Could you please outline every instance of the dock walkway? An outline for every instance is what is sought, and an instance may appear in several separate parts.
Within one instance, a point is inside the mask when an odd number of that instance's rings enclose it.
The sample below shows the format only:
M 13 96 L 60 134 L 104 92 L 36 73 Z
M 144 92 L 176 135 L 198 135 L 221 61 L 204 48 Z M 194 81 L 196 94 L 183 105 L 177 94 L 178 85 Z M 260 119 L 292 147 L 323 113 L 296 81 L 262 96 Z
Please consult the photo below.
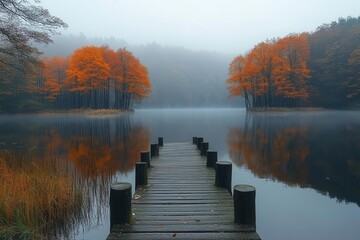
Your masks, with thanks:
M 226 188 L 219 188 L 214 185 L 215 174 L 213 168 L 206 168 L 206 157 L 201 156 L 195 145 L 188 143 L 172 143 L 166 144 L 160 148 L 160 156 L 151 159 L 151 163 L 152 167 L 148 169 L 148 185 L 138 187 L 132 201 L 132 210 L 134 219 L 134 223 L 130 225 L 115 225 L 112 229 L 110 234 L 106 240 L 129 239 L 247 239 L 260 239 L 254 227 L 239 225 L 234 222 L 233 205 L 233 200 L 231 195 Z

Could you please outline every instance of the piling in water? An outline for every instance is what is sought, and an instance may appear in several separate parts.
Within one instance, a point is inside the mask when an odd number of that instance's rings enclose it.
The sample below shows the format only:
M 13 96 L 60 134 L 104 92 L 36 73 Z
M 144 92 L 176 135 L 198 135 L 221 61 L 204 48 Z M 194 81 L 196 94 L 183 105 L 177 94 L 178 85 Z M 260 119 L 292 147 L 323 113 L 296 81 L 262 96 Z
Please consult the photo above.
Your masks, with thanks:
M 200 148 L 201 154 L 202 156 L 206 156 L 206 153 L 209 148 L 209 143 L 207 142 L 202 142 L 201 145 L 201 150 Z
M 156 157 L 154 156 L 159 156 L 159 145 L 157 144 L 151 144 L 151 150 L 150 148 L 151 152 L 151 158 Z
M 206 166 L 209 167 L 213 167 L 215 170 L 215 166 L 217 161 L 217 153 L 216 151 L 212 151 L 208 150 L 206 155 L 207 157 L 207 162 Z
M 136 162 L 135 173 L 135 187 L 137 188 L 139 186 L 147 185 L 148 181 L 147 167 L 148 167 L 147 163 L 145 162 L 138 162 L 137 164 Z
M 205 140 L 201 137 L 197 137 L 197 147 L 200 151 L 201 147 L 201 143 Z
M 126 224 L 130 224 L 131 222 L 131 205 L 132 191 L 132 187 L 130 183 L 121 182 L 119 183 L 115 183 L 111 185 L 110 198 L 110 232 L 114 225 L 120 224 L 121 225 Z
M 256 230 L 256 214 L 255 199 L 256 191 L 255 187 L 249 185 L 239 184 L 241 185 L 236 185 L 235 184 L 233 193 L 234 209 L 234 218 L 235 222 L 240 224 L 253 226 Z
M 158 143 L 159 147 L 162 147 L 163 145 L 163 137 L 159 137 L 158 139 Z
M 232 163 L 227 161 L 219 161 L 217 162 L 216 163 L 216 170 L 215 183 L 217 187 L 227 188 L 231 194 L 231 190 L 232 172 Z
M 150 161 L 150 152 L 148 151 L 144 152 L 141 152 L 140 155 L 140 162 L 144 162 L 147 163 L 148 168 L 149 167 L 151 166 Z

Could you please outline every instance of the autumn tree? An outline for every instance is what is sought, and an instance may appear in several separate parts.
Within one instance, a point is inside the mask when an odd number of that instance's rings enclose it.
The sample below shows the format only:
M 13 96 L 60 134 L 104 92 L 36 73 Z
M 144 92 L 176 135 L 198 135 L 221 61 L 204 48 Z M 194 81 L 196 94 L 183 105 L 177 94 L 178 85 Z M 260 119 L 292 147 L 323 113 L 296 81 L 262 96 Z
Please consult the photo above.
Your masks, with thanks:
M 241 95 L 245 96 L 245 103 L 247 109 L 262 107 L 280 106 L 284 106 L 286 102 L 282 99 L 290 99 L 292 104 L 297 99 L 306 99 L 308 96 L 306 80 L 309 78 L 309 71 L 306 64 L 309 54 L 309 50 L 306 33 L 298 35 L 290 35 L 282 39 L 263 42 L 255 46 L 249 53 L 244 56 L 238 56 L 230 63 L 229 70 L 229 77 L 226 82 L 230 85 L 228 88 L 230 96 Z
M 131 99 L 142 99 L 146 97 L 151 91 L 151 85 L 147 70 L 141 63 L 138 59 L 133 56 L 133 54 L 125 49 L 118 49 L 117 54 L 121 63 L 121 74 L 117 77 L 116 87 L 115 104 L 117 108 L 121 108 L 128 109 L 130 105 Z
M 104 82 L 110 77 L 110 68 L 104 59 L 102 47 L 88 46 L 75 51 L 70 58 L 69 68 L 66 72 L 67 76 L 66 85 L 68 91 L 72 92 L 74 96 L 75 106 L 79 107 L 98 108 L 103 108 L 103 101 L 100 101 L 101 94 L 101 90 L 104 89 Z
M 47 59 L 43 61 L 44 68 L 42 78 L 44 81 L 39 87 L 44 93 L 49 101 L 55 101 L 57 107 L 64 108 L 91 108 L 95 109 L 102 108 L 115 108 L 128 109 L 132 99 L 139 100 L 145 98 L 151 90 L 151 85 L 147 70 L 138 59 L 133 56 L 132 53 L 124 49 L 115 51 L 106 46 L 101 47 L 91 46 L 87 46 L 76 50 L 70 57 L 68 62 L 64 59 L 59 58 Z M 63 73 L 66 72 L 66 77 Z
M 61 108 L 62 99 L 63 91 L 63 86 L 66 79 L 66 70 L 68 69 L 69 63 L 68 58 L 54 57 L 50 59 L 46 58 L 42 60 L 43 66 L 43 75 L 44 81 L 42 90 L 46 96 L 46 99 L 53 103 L 56 103 L 57 108 Z
M 235 57 L 232 61 L 229 66 L 228 72 L 229 78 L 225 81 L 230 85 L 226 88 L 228 88 L 229 94 L 231 96 L 243 95 L 245 98 L 245 104 L 247 109 L 251 108 L 250 107 L 249 94 L 250 89 L 250 85 L 246 78 L 244 72 L 244 68 L 246 59 L 247 58 L 241 55 L 240 55 Z
M 310 77 L 310 71 L 307 66 L 307 62 L 309 57 L 310 51 L 308 41 L 308 33 L 303 33 L 301 34 L 293 34 L 279 40 L 275 44 L 276 53 L 274 73 L 275 77 L 276 94 L 287 100 L 287 104 L 293 104 L 296 99 L 307 99 L 309 95 L 307 85 L 308 87 L 307 81 Z
M 271 106 L 272 100 L 274 80 L 273 78 L 274 60 L 274 51 L 273 42 L 269 41 L 267 42 L 263 42 L 255 46 L 252 50 L 248 55 L 248 61 L 251 66 L 249 68 L 250 74 L 256 78 L 254 82 L 254 107 L 267 107 Z

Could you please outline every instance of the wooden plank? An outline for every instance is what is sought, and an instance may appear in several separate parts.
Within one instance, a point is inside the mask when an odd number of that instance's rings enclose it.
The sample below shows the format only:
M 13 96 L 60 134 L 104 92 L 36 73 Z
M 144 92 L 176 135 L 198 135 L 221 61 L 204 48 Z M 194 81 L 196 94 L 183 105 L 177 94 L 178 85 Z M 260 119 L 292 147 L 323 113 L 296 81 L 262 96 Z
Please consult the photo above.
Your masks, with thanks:
M 214 186 L 215 178 L 214 169 L 206 167 L 206 157 L 200 156 L 200 152 L 192 143 L 173 143 L 171 144 L 165 144 L 160 150 L 160 156 L 151 159 L 152 166 L 148 172 L 148 185 L 139 187 L 134 196 L 132 208 L 134 223 L 131 225 L 115 225 L 112 229 L 112 233 L 108 236 L 107 240 L 124 239 L 167 239 L 171 238 L 184 239 L 260 239 L 254 228 L 249 226 L 239 225 L 234 223 L 233 209 L 233 201 L 230 193 L 225 189 Z
M 164 240 L 172 239 L 181 240 L 190 240 L 188 239 L 197 240 L 220 240 L 218 239 L 227 240 L 235 240 L 239 239 L 244 240 L 259 240 L 258 234 L 249 232 L 235 233 L 190 233 L 174 232 L 172 233 L 113 233 L 106 239 L 111 240 L 125 239 L 132 240 L 151 240 L 149 239 Z

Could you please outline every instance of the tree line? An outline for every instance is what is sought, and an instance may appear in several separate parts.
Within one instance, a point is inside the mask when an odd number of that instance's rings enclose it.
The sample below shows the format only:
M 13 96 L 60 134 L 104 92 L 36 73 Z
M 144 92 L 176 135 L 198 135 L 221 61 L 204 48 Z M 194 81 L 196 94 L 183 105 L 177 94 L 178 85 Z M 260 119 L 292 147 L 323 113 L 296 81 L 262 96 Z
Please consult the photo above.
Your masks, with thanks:
M 38 50 L 37 45 L 46 45 L 53 42 L 51 36 L 57 33 L 57 29 L 66 28 L 67 24 L 60 19 L 52 15 L 37 2 L 12 0 L 0 0 L 0 16 L 1 20 L 0 29 L 0 111 L 32 111 L 57 108 L 61 109 L 82 108 L 105 108 L 128 109 L 133 101 L 145 98 L 151 92 L 151 84 L 146 67 L 129 51 L 124 48 L 115 51 L 105 46 L 101 47 L 89 46 L 78 48 L 68 57 L 54 57 L 50 59 L 42 59 L 42 53 Z
M 245 55 L 240 55 L 234 58 L 229 67 L 229 74 L 231 76 L 227 79 L 228 87 L 231 96 L 242 95 L 245 97 L 245 104 L 247 109 L 262 107 L 279 106 L 293 106 L 300 102 L 305 101 L 308 97 L 308 90 L 305 84 L 309 78 L 309 70 L 306 64 L 309 54 L 308 36 L 305 32 L 301 34 L 293 34 L 281 39 L 268 41 L 260 43 L 253 48 L 250 52 Z
M 87 46 L 76 50 L 69 58 L 55 57 L 43 60 L 43 70 L 37 86 L 42 96 L 57 108 L 81 108 L 106 109 L 110 108 L 123 109 L 129 109 L 131 101 L 145 98 L 151 91 L 151 85 L 147 70 L 135 56 L 129 51 L 125 49 L 120 49 L 115 51 L 106 46 L 102 47 Z
M 244 96 L 246 109 L 274 107 L 314 106 L 318 107 L 339 108 L 360 107 L 360 47 L 359 43 L 360 35 L 360 18 L 347 17 L 321 26 L 313 33 L 290 34 L 286 37 L 265 41 L 258 44 L 246 54 L 236 56 L 229 65 L 227 84 L 230 96 Z

